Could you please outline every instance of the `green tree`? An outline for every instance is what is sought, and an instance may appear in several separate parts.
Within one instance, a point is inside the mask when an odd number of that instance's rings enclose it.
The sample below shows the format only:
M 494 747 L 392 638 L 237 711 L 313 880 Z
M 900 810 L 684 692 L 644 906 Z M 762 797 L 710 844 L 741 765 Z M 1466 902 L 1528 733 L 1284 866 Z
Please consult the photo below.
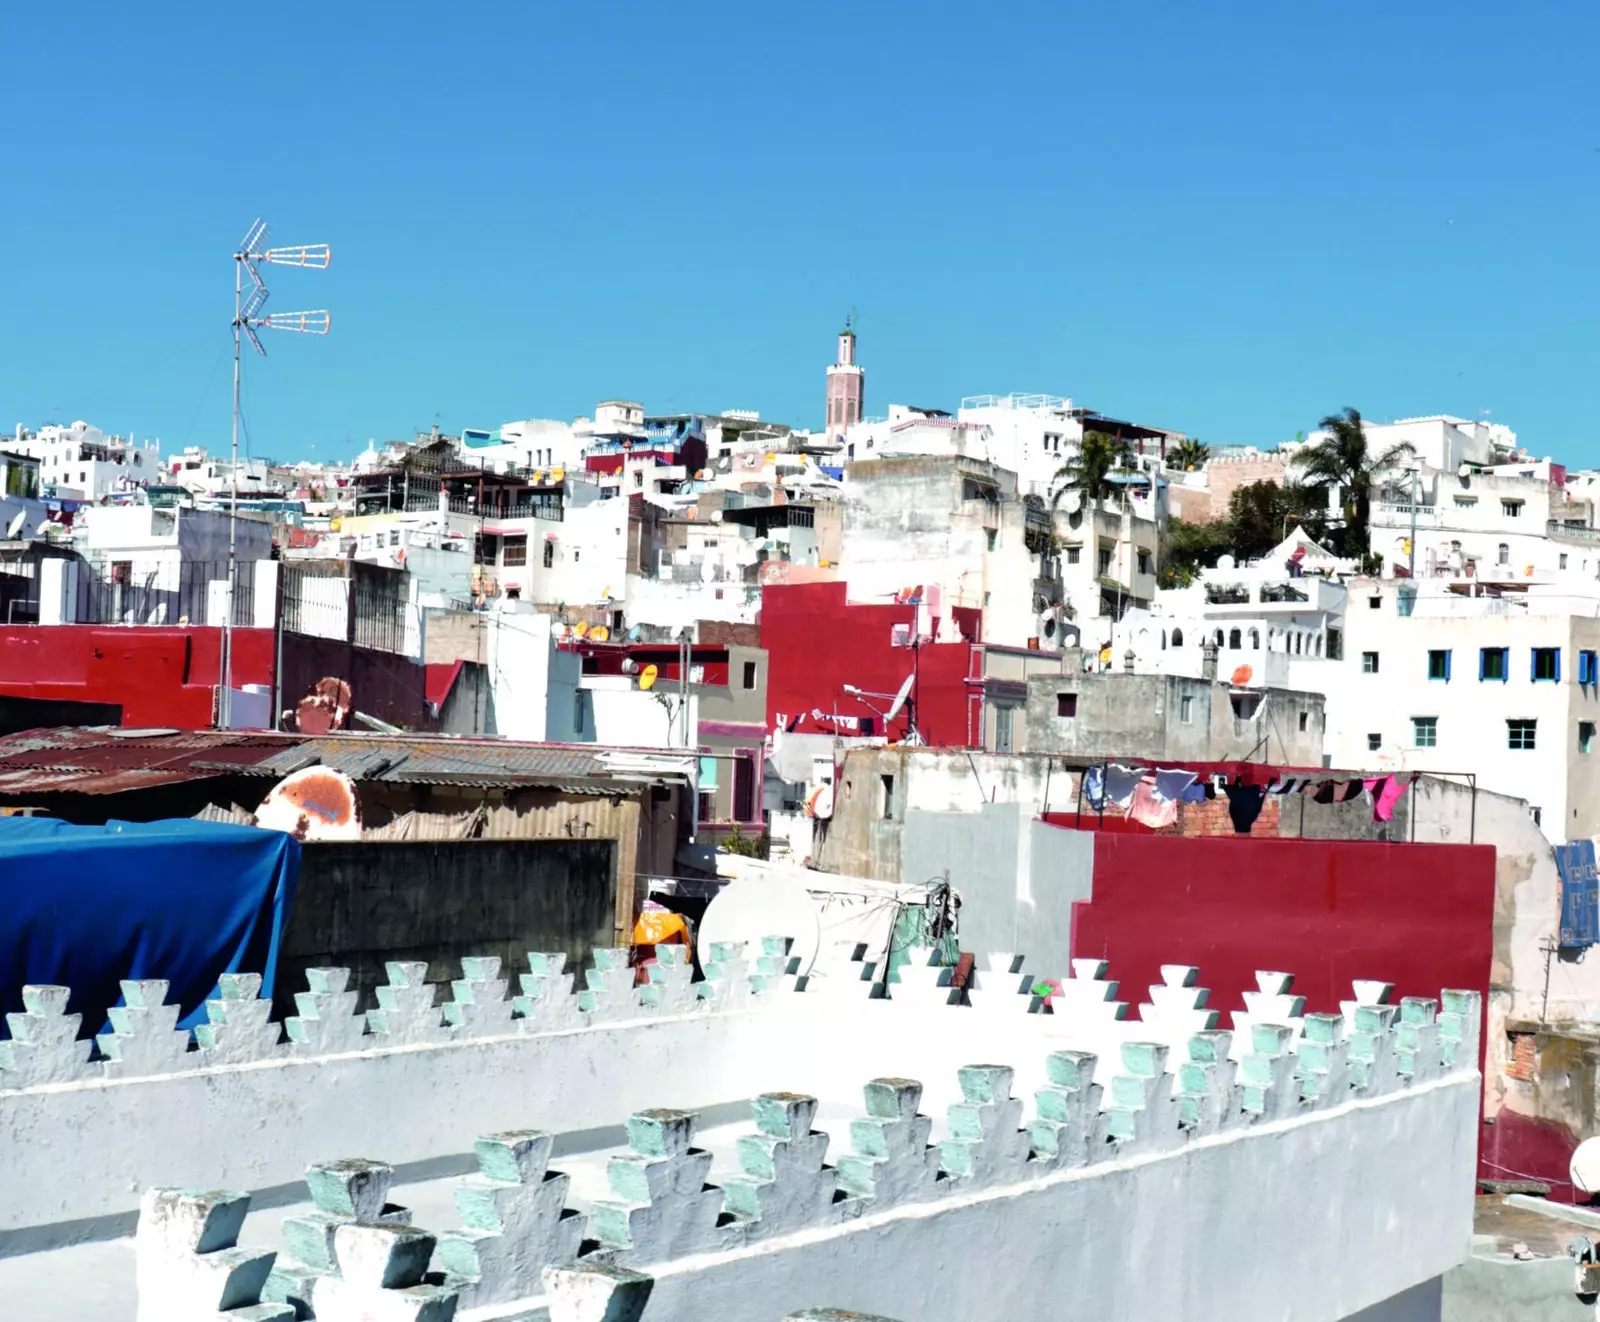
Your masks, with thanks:
M 1109 492 L 1108 476 L 1115 470 L 1126 466 L 1132 454 L 1132 446 L 1127 440 L 1097 432 L 1086 432 L 1077 453 L 1058 469 L 1052 478 L 1051 508 L 1057 507 L 1066 491 L 1076 490 L 1082 492 L 1087 500 L 1103 499 Z
M 1192 471 L 1202 469 L 1210 458 L 1210 448 L 1197 438 L 1186 438 L 1167 452 L 1165 466 L 1176 471 Z
M 1202 568 L 1213 566 L 1220 555 L 1230 549 L 1230 530 L 1225 522 L 1190 523 L 1178 518 L 1169 521 L 1163 538 L 1157 584 L 1165 589 L 1186 586 L 1194 581 Z
M 1341 555 L 1360 556 L 1367 552 L 1372 489 L 1381 475 L 1414 456 L 1414 447 L 1402 441 L 1377 454 L 1369 446 L 1360 412 L 1349 406 L 1340 413 L 1322 418 L 1320 428 L 1329 434 L 1316 444 L 1298 451 L 1292 464 L 1301 471 L 1303 483 L 1309 487 L 1336 488 L 1340 494 L 1344 522 L 1335 539 Z

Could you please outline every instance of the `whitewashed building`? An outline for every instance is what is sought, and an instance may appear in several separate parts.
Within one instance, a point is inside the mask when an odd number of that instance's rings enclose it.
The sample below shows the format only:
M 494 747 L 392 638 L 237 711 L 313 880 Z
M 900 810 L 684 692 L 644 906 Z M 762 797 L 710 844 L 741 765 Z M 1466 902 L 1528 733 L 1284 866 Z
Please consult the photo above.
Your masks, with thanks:
M 1600 745 L 1595 738 L 1600 716 L 1600 590 L 1579 593 L 1548 584 L 1416 582 L 1356 579 L 1349 584 L 1342 664 L 1328 672 L 1326 748 L 1333 766 L 1471 774 L 1479 786 L 1525 800 L 1548 838 L 1556 843 L 1600 833 Z
M 109 495 L 132 490 L 143 483 L 162 482 L 158 442 L 136 444 L 132 438 L 106 434 L 99 428 L 80 420 L 66 426 L 47 424 L 32 432 L 19 424 L 3 446 L 8 451 L 40 460 L 40 480 L 49 495 L 93 501 Z

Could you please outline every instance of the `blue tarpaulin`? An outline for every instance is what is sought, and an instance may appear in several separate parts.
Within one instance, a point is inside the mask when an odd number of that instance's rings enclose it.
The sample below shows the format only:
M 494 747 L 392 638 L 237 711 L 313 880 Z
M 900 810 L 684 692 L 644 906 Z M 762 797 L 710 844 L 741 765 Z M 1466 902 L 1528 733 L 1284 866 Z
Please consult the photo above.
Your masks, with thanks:
M 1554 846 L 1560 881 L 1561 900 L 1559 945 L 1564 948 L 1581 948 L 1600 943 L 1600 884 L 1597 880 L 1595 844 L 1591 839 Z
M 225 972 L 260 972 L 264 997 L 272 994 L 277 958 L 299 870 L 300 844 L 287 834 L 245 826 L 184 820 L 80 826 L 45 818 L 0 817 L 0 1010 L 22 1010 L 21 989 L 26 984 L 63 984 L 73 990 L 69 1010 L 83 1013 L 85 1033 L 101 1029 L 108 1009 L 120 1003 L 122 979 L 165 979 L 170 983 L 168 1001 L 180 1004 L 184 1026 L 205 1021 L 203 1004 Z

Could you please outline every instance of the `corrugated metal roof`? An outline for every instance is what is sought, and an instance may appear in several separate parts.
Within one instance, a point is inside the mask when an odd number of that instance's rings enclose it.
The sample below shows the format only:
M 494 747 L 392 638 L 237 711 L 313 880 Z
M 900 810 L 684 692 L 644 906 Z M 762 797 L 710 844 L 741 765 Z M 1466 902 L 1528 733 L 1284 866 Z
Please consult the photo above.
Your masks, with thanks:
M 115 730 L 102 727 L 72 727 L 28 732 L 0 739 L 0 797 L 59 792 L 103 794 L 238 774 L 277 779 L 310 764 L 338 769 L 356 780 L 472 786 L 549 786 L 571 792 L 595 792 L 622 785 L 691 778 L 695 754 L 670 750 L 636 750 L 420 735 L 344 734 L 311 737 L 260 732 Z

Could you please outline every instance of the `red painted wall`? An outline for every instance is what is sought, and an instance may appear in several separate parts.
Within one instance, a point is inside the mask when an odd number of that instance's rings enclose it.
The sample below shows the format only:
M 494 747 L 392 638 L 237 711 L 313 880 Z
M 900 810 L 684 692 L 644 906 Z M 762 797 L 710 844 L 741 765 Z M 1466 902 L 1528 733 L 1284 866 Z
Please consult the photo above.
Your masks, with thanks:
M 1487 996 L 1491 962 L 1495 851 L 1491 846 L 1256 838 L 1190 838 L 1096 833 L 1091 901 L 1075 906 L 1072 942 L 1074 958 L 1104 957 L 1122 986 L 1119 998 L 1136 1007 L 1159 977 L 1162 962 L 1196 965 L 1226 1028 L 1259 968 L 1290 972 L 1310 1011 L 1336 1011 L 1356 978 L 1394 981 L 1397 995 L 1437 997 L 1444 987 L 1474 989 Z
M 64 625 L 0 627 L 0 693 L 13 696 L 121 703 L 124 726 L 166 726 L 188 729 L 208 728 L 212 723 L 213 687 L 220 682 L 221 629 L 200 627 L 116 627 Z M 273 631 L 267 629 L 235 629 L 233 679 L 235 685 L 271 683 L 274 651 Z
M 809 713 L 816 709 L 845 716 L 873 717 L 873 709 L 843 692 L 847 683 L 869 692 L 894 693 L 914 667 L 911 650 L 891 646 L 892 626 L 913 623 L 915 606 L 848 603 L 845 583 L 766 585 L 762 592 L 761 645 L 768 653 L 767 720 L 771 729 L 780 714 Z M 916 717 L 921 734 L 929 745 L 960 746 L 968 744 L 967 676 L 972 647 L 967 642 L 926 645 L 919 649 Z M 974 611 L 961 624 L 975 639 L 978 627 Z M 889 733 L 903 738 L 906 723 L 900 718 Z M 808 719 L 799 729 L 811 733 L 819 728 Z

